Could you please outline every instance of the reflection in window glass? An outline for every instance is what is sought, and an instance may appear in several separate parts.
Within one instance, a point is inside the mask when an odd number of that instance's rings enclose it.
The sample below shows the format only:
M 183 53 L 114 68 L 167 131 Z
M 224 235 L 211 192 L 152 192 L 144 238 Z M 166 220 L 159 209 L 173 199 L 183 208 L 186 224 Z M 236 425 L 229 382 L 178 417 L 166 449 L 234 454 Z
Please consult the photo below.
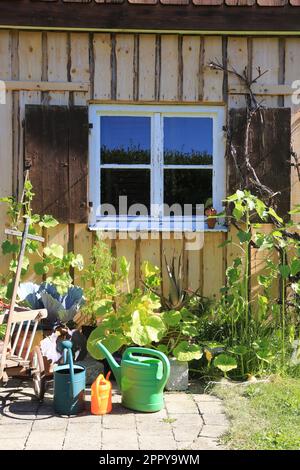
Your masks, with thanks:
M 150 170 L 140 169 L 125 170 L 125 169 L 118 170 L 112 169 L 101 169 L 101 204 L 111 204 L 115 209 L 117 215 L 127 215 L 126 209 L 120 211 L 119 202 L 119 196 L 127 196 L 127 204 L 128 210 L 132 204 L 143 204 L 147 209 L 147 214 L 150 214 Z M 140 215 L 145 215 L 142 211 Z M 105 215 L 102 211 L 102 215 Z
M 117 116 L 103 116 L 101 119 L 101 164 L 150 164 L 151 133 L 151 120 L 149 117 Z
M 183 214 L 184 208 L 184 204 L 193 204 L 192 214 L 196 216 L 196 204 L 202 204 L 204 205 L 207 200 L 212 197 L 212 170 L 184 169 L 164 169 L 164 203 L 170 206 L 174 204 L 180 204 Z
M 176 164 L 187 165 L 192 164 L 207 165 L 212 164 L 213 144 L 213 120 L 209 118 L 177 117 L 164 117 L 164 164 Z

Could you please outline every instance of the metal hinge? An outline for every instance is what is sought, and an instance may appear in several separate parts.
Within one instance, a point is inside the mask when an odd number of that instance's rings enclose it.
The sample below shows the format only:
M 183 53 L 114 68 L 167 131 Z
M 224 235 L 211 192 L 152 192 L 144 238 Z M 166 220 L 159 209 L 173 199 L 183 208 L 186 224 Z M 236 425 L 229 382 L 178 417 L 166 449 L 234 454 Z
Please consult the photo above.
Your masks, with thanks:
M 93 123 L 89 123 L 89 129 L 93 129 Z

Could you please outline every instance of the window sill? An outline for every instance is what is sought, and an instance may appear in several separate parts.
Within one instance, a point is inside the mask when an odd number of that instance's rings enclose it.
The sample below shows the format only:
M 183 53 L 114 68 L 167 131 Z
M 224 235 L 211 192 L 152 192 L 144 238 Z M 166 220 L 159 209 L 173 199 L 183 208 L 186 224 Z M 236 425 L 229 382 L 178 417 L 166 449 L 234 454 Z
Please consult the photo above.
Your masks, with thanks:
M 184 220 L 186 221 L 178 220 L 174 221 L 162 220 L 159 221 L 151 219 L 147 219 L 137 222 L 133 220 L 125 220 L 112 219 L 108 220 L 100 219 L 93 224 L 91 222 L 88 227 L 90 231 L 105 231 L 128 232 L 172 232 L 190 233 L 213 232 L 228 232 L 228 227 L 219 223 L 213 228 L 209 228 L 203 219 L 197 220 Z

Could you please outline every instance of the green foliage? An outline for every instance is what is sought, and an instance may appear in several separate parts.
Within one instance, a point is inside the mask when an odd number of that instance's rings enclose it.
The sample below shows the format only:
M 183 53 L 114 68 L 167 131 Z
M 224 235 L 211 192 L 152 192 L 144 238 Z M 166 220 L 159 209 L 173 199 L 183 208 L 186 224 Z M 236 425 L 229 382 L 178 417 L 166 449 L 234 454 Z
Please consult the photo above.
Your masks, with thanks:
M 246 386 L 223 387 L 219 386 L 214 389 L 214 393 L 222 399 L 227 413 L 230 417 L 230 428 L 222 440 L 232 450 L 298 450 L 300 446 L 300 394 L 299 379 L 272 377 L 269 383 L 256 383 Z
M 160 287 L 160 274 L 159 269 L 148 262 L 142 264 L 142 274 L 143 288 L 130 289 L 129 283 L 130 265 L 124 256 L 118 260 L 113 260 L 110 251 L 104 242 L 99 241 L 93 251 L 93 262 L 86 268 L 85 278 L 96 283 L 98 274 L 102 281 L 99 286 L 95 285 L 98 294 L 94 297 L 95 289 L 87 290 L 86 297 L 86 304 L 83 310 L 88 314 L 92 312 L 95 323 L 100 323 L 90 336 L 88 342 L 88 349 L 91 355 L 97 359 L 104 358 L 96 345 L 99 340 L 112 352 L 129 345 L 147 346 L 158 349 L 168 355 L 183 361 L 201 358 L 202 354 L 201 347 L 190 340 L 198 334 L 197 324 L 198 318 L 183 307 L 180 311 L 174 310 L 160 312 L 161 308 L 160 298 L 152 289 Z M 118 266 L 117 273 L 113 273 L 112 268 L 113 263 Z
M 63 246 L 56 244 L 52 244 L 43 248 L 40 243 L 33 240 L 28 239 L 26 245 L 21 275 L 23 278 L 31 273 L 31 268 L 38 275 L 43 277 L 46 282 L 55 285 L 59 294 L 64 295 L 72 285 L 72 278 L 69 272 L 71 268 L 83 270 L 83 259 L 81 255 L 76 255 L 72 252 L 68 253 L 64 253 Z M 40 235 L 41 228 L 49 231 L 58 225 L 58 221 L 52 215 L 40 215 L 32 213 L 31 204 L 34 197 L 33 186 L 26 175 L 22 197 L 20 202 L 17 202 L 14 197 L 1 198 L 0 202 L 6 203 L 8 207 L 7 212 L 10 222 L 10 227 L 21 232 L 23 231 L 24 223 L 24 218 L 30 218 L 29 234 L 34 235 Z M 9 287 L 1 293 L 4 298 L 9 298 L 11 294 L 12 274 L 16 272 L 18 254 L 20 250 L 21 241 L 21 237 L 14 237 L 14 241 L 6 240 L 2 243 L 2 251 L 3 255 L 8 255 L 12 258 L 9 265 L 9 274 L 3 278 L 2 282 Z M 40 261 L 31 262 L 31 256 Z
M 272 372 L 286 372 L 290 367 L 290 363 L 293 341 L 299 338 L 300 330 L 299 314 L 300 310 L 300 250 L 300 239 L 293 231 L 293 223 L 284 224 L 282 218 L 278 216 L 274 210 L 248 191 L 238 191 L 225 201 L 231 206 L 232 217 L 237 228 L 237 243 L 230 239 L 229 243 L 238 246 L 241 253 L 226 270 L 226 284 L 221 290 L 221 297 L 200 320 L 200 338 L 206 351 L 207 366 L 212 374 L 211 364 L 221 370 L 218 366 L 219 361 L 224 359 L 224 354 L 237 362 L 230 372 L 231 377 L 244 378 L 248 375 L 260 375 Z M 264 254 L 265 261 L 258 274 L 252 271 L 251 252 L 254 249 Z M 275 225 L 274 229 L 267 234 L 260 225 L 271 220 Z M 223 348 L 207 348 L 207 341 L 217 341 Z M 259 284 L 260 290 L 252 291 L 252 284 Z M 278 296 L 273 294 L 278 285 Z

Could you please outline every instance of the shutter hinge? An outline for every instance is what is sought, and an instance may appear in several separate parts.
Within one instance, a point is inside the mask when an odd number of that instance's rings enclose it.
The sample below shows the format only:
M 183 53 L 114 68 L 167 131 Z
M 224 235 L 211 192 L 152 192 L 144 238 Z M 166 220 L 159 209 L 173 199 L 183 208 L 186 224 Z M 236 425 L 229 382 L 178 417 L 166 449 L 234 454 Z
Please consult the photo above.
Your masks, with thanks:
M 88 204 L 89 208 L 93 208 L 93 202 L 91 201 L 90 200 Z
M 89 123 L 89 129 L 93 129 L 93 123 Z

